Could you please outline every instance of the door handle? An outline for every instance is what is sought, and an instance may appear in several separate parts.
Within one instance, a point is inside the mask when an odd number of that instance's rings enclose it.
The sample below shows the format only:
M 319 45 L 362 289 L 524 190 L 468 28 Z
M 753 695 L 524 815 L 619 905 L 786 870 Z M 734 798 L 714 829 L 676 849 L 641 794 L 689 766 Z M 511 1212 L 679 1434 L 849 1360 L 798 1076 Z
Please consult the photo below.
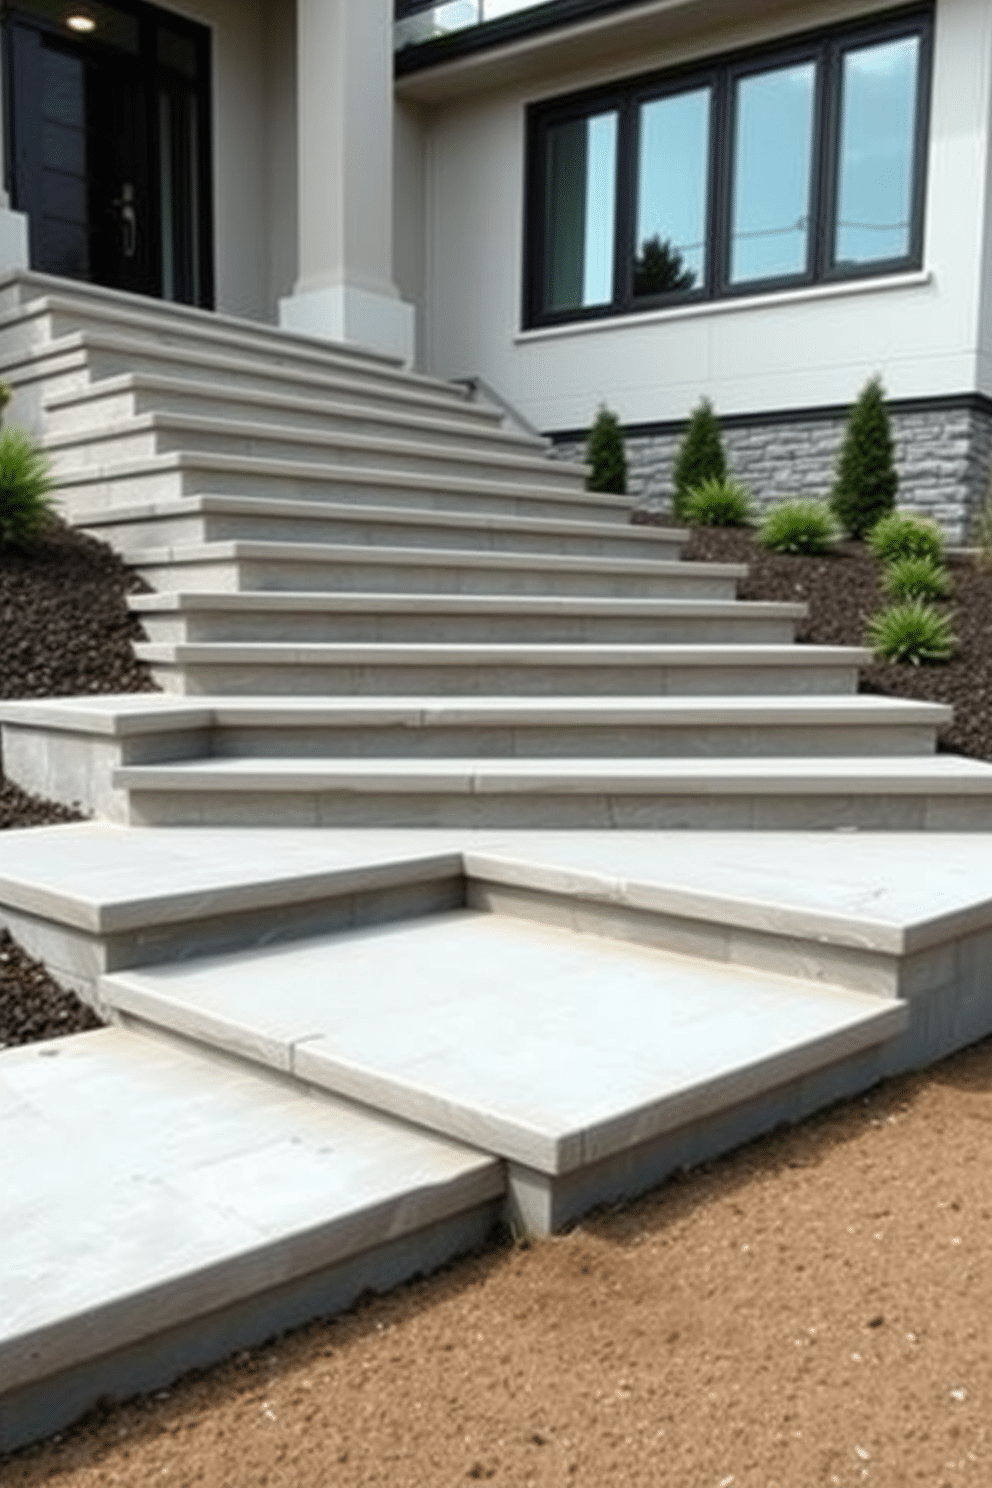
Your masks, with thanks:
M 112 203 L 119 213 L 121 229 L 121 244 L 123 256 L 127 259 L 134 259 L 137 248 L 137 214 L 135 202 L 135 189 L 133 183 L 123 182 L 121 189 L 121 195 Z

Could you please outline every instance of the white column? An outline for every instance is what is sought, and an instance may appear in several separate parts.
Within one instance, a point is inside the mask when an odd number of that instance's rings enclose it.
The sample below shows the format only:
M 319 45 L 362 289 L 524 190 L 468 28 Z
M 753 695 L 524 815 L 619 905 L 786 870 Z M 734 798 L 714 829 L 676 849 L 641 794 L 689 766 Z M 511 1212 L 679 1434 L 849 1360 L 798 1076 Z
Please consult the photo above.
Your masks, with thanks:
M 16 269 L 27 269 L 29 265 L 28 219 L 26 214 L 14 211 L 10 207 L 9 195 L 0 181 L 0 274 Z M 3 123 L 5 116 L 3 93 L 3 68 L 0 64 L 0 162 L 4 157 Z
M 299 203 L 299 276 L 292 295 L 280 301 L 280 321 L 289 328 L 358 344 L 412 361 L 414 342 L 414 308 L 401 300 L 393 280 L 392 251 L 393 91 L 392 0 L 297 0 Z

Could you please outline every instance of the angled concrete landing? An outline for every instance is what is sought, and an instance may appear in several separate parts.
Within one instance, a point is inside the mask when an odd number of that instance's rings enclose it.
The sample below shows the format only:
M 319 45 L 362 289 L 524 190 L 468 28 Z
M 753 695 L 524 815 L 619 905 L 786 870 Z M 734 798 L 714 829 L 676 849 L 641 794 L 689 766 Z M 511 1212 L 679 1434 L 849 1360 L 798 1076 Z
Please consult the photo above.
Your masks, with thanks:
M 483 1240 L 496 1218 L 503 1188 L 502 1165 L 494 1159 L 329 1096 L 314 1096 L 277 1079 L 116 1028 L 2 1053 L 0 1064 L 0 1452 L 66 1425 L 100 1398 L 148 1390 L 282 1329 L 348 1305 L 366 1288 L 384 1289 Z

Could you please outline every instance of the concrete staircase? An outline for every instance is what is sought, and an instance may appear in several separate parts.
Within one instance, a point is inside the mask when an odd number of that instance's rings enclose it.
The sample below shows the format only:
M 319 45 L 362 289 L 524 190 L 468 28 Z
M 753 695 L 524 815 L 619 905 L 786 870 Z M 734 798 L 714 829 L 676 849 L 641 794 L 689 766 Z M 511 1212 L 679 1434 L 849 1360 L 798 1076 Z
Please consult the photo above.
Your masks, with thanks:
M 764 1130 L 991 1031 L 992 768 L 933 752 L 947 709 L 857 694 L 858 650 L 794 645 L 799 606 L 737 602 L 738 568 L 680 562 L 684 533 L 630 526 L 627 502 L 585 492 L 583 468 L 551 460 L 541 440 L 465 389 L 408 373 L 389 361 L 274 330 L 26 274 L 0 281 L 0 372 L 16 389 L 11 414 L 45 438 L 67 515 L 123 552 L 156 591 L 134 600 L 161 693 L 0 704 L 5 773 L 28 789 L 88 809 L 91 824 L 0 835 L 0 922 L 113 1021 L 107 1031 L 0 1055 L 0 1232 L 16 1237 L 0 1258 L 0 1451 L 57 1428 L 99 1397 L 143 1389 L 478 1244 L 497 1218 L 542 1234 Z

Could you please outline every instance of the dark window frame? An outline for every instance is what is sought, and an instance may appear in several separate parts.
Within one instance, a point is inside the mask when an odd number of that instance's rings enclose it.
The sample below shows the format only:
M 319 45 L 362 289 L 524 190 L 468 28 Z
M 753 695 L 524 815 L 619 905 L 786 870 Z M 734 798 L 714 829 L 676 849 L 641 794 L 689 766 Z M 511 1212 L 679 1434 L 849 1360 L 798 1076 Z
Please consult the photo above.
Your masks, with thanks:
M 652 311 L 914 271 L 922 266 L 933 47 L 933 7 L 912 6 L 857 22 L 823 28 L 742 52 L 724 54 L 677 69 L 645 75 L 531 105 L 527 110 L 522 327 L 533 329 L 642 314 Z M 810 229 L 804 272 L 733 283 L 730 278 L 732 174 L 735 144 L 734 91 L 737 80 L 809 59 L 816 64 L 811 164 Z M 834 220 L 839 194 L 842 61 L 848 51 L 911 36 L 919 42 L 908 253 L 897 257 L 855 264 L 831 262 L 836 236 Z M 637 297 L 633 295 L 639 107 L 653 100 L 704 87 L 711 87 L 707 207 L 707 239 L 704 283 L 690 290 Z M 544 309 L 547 133 L 557 125 L 612 109 L 618 113 L 613 299 L 607 304 L 554 310 Z

